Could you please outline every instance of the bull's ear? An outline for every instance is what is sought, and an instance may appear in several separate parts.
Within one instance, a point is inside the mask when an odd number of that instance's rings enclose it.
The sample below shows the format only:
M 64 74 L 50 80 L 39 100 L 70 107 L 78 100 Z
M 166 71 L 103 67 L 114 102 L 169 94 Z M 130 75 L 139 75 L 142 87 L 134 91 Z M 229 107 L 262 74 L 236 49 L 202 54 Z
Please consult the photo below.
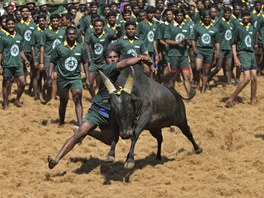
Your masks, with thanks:
M 131 66 L 130 65 L 131 71 L 128 77 L 124 87 L 123 89 L 126 93 L 131 94 L 133 85 L 134 83 L 134 68 Z
M 99 75 L 100 73 L 103 82 L 107 89 L 109 93 L 110 94 L 114 93 L 116 90 L 116 89 L 110 80 L 99 70 Z

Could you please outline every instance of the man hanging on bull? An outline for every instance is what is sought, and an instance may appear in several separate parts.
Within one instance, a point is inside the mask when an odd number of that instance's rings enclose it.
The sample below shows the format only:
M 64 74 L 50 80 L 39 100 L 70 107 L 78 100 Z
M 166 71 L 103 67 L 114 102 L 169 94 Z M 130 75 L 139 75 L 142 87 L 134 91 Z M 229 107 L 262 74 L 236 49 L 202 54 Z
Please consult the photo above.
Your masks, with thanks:
M 88 113 L 83 120 L 83 121 L 76 133 L 67 140 L 66 141 L 57 155 L 54 159 L 49 156 L 48 159 L 48 166 L 50 169 L 54 168 L 65 155 L 72 150 L 75 145 L 80 142 L 88 135 L 93 137 L 98 140 L 99 140 L 108 145 L 110 145 L 112 141 L 112 133 L 110 125 L 110 111 L 109 94 L 103 83 L 101 81 L 97 95 L 93 99 L 91 106 L 88 111 Z M 137 63 L 141 61 L 147 64 L 150 64 L 150 59 L 145 55 L 139 55 L 138 57 L 134 57 L 126 59 L 119 61 L 119 52 L 117 44 L 111 44 L 105 51 L 104 56 L 106 64 L 97 65 L 93 64 L 89 66 L 89 79 L 90 81 L 89 86 L 92 86 L 100 70 L 103 73 L 113 82 L 116 80 L 120 70 L 126 67 Z M 95 129 L 98 125 L 101 131 L 96 131 Z

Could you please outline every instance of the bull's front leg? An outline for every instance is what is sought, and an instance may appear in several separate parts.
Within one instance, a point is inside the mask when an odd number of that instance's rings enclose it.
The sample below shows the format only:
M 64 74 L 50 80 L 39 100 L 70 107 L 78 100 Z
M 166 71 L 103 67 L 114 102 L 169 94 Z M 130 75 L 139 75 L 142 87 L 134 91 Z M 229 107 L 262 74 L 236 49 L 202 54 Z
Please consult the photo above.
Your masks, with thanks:
M 151 112 L 150 110 L 146 110 L 140 117 L 138 120 L 137 125 L 134 132 L 131 137 L 131 145 L 130 150 L 127 156 L 126 163 L 125 161 L 124 168 L 127 169 L 131 169 L 135 166 L 134 153 L 135 145 L 141 133 L 149 122 L 151 118 Z
M 111 124 L 112 126 L 113 136 L 113 140 L 112 140 L 110 149 L 106 157 L 106 162 L 114 162 L 115 158 L 115 149 L 119 139 L 119 130 L 118 126 L 114 120 Z

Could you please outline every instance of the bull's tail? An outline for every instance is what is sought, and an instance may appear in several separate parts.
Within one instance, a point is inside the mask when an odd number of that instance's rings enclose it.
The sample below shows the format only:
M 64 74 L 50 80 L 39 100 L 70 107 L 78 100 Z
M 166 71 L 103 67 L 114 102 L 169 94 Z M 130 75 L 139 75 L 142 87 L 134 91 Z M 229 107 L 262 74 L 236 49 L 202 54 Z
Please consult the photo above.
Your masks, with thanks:
M 184 97 L 180 95 L 181 94 L 177 92 L 175 88 L 172 88 L 172 87 L 168 85 L 163 85 L 166 87 L 176 95 L 180 96 L 180 98 L 182 98 L 184 100 L 191 100 L 196 94 L 196 89 L 192 88 L 191 89 L 189 93 L 189 97 L 187 98 Z

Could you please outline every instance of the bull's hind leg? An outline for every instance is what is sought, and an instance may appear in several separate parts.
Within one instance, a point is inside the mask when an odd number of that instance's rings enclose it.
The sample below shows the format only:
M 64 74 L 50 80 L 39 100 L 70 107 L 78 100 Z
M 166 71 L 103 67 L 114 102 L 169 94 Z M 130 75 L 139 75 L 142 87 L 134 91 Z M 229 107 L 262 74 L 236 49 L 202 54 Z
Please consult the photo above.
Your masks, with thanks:
M 181 130 L 184 135 L 190 140 L 194 148 L 196 154 L 202 153 L 202 151 L 203 151 L 201 147 L 198 147 L 200 146 L 196 143 L 190 130 L 190 128 L 187 122 L 188 121 L 185 121 L 179 124 L 177 124 L 177 125 Z
M 158 146 L 157 151 L 156 159 L 160 160 L 162 159 L 161 156 L 161 146 L 163 141 L 162 130 L 160 129 L 156 130 L 150 130 L 151 135 L 156 138 Z

